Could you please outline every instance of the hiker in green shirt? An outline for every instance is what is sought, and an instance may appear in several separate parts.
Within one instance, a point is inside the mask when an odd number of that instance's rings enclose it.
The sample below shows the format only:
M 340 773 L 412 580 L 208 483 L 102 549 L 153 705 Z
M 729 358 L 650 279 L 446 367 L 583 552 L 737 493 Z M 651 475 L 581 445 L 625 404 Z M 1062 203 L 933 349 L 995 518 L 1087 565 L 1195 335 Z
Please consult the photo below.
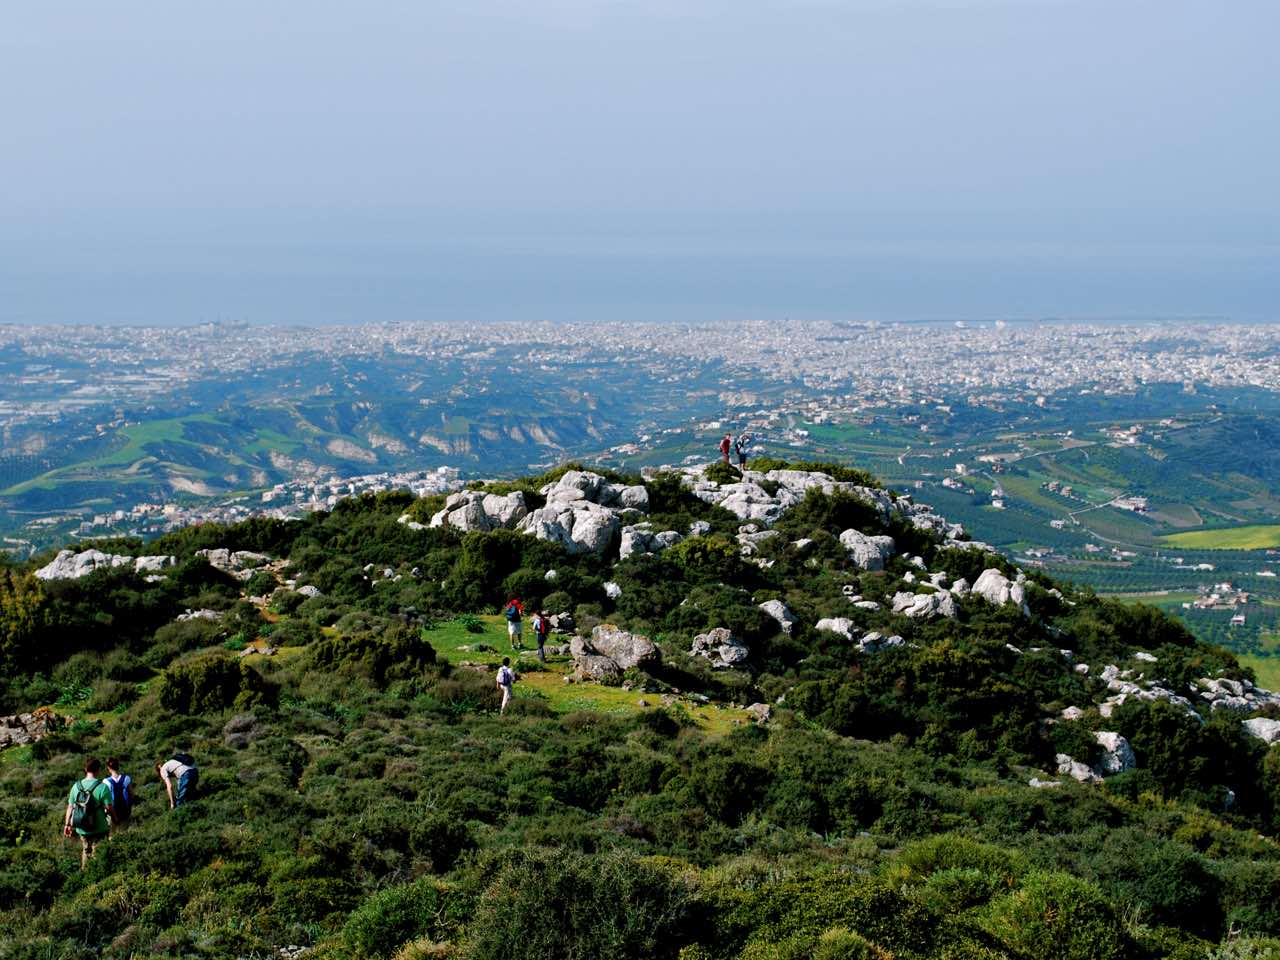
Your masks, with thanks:
M 94 854 L 98 844 L 108 837 L 113 797 L 110 785 L 98 778 L 100 763 L 96 757 L 87 757 L 84 763 L 85 777 L 73 784 L 69 793 L 63 833 L 68 838 L 75 834 L 79 836 L 82 845 L 81 860 L 81 870 L 85 869 L 89 860 Z

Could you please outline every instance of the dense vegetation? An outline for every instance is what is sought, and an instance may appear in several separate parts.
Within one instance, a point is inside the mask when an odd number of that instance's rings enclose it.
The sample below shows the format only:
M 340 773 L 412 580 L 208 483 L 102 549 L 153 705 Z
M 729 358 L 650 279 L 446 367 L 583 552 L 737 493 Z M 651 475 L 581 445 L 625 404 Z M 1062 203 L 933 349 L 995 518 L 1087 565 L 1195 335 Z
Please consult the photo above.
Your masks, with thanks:
M 819 958 L 960 958 L 1263 957 L 1280 942 L 1280 854 L 1280 752 L 1242 734 L 1239 713 L 1195 718 L 1167 703 L 1130 700 L 1105 721 L 1093 707 L 1101 688 L 1070 664 L 1141 666 L 1177 690 L 1201 676 L 1248 677 L 1229 653 L 1200 643 L 1158 609 L 1120 605 L 1031 576 L 1026 585 L 1031 614 L 966 598 L 955 620 L 911 621 L 888 612 L 851 609 L 845 587 L 873 601 L 893 597 L 918 554 L 929 569 L 972 580 L 987 566 L 1016 572 L 999 557 L 936 547 L 922 532 L 882 518 L 856 496 L 811 494 L 775 526 L 782 533 L 743 559 L 734 516 L 687 495 L 673 475 L 647 481 L 654 518 L 665 529 L 707 520 L 711 529 L 661 554 L 606 563 L 509 531 L 414 530 L 397 519 L 437 507 L 397 493 L 350 500 L 305 520 L 188 528 L 151 543 L 112 542 L 113 551 L 176 555 L 178 566 L 152 582 L 120 567 L 74 581 L 36 582 L 27 566 L 0 569 L 0 707 L 9 712 L 50 704 L 80 719 L 53 736 L 0 754 L 0 954 L 7 957 L 278 956 L 282 947 L 307 947 L 314 958 L 680 957 L 684 960 Z M 625 710 L 582 709 L 572 685 L 520 683 L 513 707 L 500 717 L 489 667 L 504 639 L 490 615 L 509 593 L 575 617 L 581 631 L 606 620 L 651 635 L 664 652 L 662 668 L 626 676 Z M 75 850 L 59 834 L 67 790 L 85 753 L 120 755 L 140 783 L 135 823 L 80 873 Z M 1057 752 L 1092 761 L 1096 729 L 1118 730 L 1132 742 L 1139 767 L 1098 784 L 1031 788 L 1030 778 L 1054 774 Z M 203 798 L 170 814 L 149 767 L 180 746 L 201 760 Z M 716 671 L 686 652 L 694 634 L 726 626 L 751 647 L 752 671 Z M 884 571 L 859 572 L 836 537 L 848 527 L 894 535 L 901 552 Z M 242 584 L 195 555 L 208 546 L 257 551 L 281 559 Z M 689 694 L 723 704 L 775 703 L 769 724 L 700 722 Z M 873 654 L 812 624 L 834 615 L 908 642 Z M 788 635 L 757 604 L 780 598 L 800 621 Z M 467 663 L 441 640 L 452 631 L 473 637 Z M 185 609 L 217 610 L 221 620 L 175 620 Z M 270 644 L 280 653 L 240 657 L 246 646 Z M 1070 705 L 1086 708 L 1080 721 L 1057 718 Z M 318 587 L 311 599 L 282 585 Z M 546 477 L 517 484 L 532 495 Z

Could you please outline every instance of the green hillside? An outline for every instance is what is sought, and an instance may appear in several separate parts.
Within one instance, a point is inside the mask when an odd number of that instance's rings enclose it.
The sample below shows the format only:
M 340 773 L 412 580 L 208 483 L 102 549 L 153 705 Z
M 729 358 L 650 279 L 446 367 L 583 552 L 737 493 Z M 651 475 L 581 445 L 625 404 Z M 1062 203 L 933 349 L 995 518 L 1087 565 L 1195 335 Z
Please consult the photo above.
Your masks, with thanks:
M 697 530 L 663 552 L 620 558 L 617 535 L 600 556 L 514 531 L 418 527 L 443 505 L 397 493 L 353 499 L 305 519 L 191 527 L 156 540 L 101 543 L 112 554 L 177 558 L 158 574 L 116 565 L 77 579 L 38 580 L 32 573 L 52 556 L 0 569 L 0 713 L 49 708 L 63 720 L 42 740 L 0 748 L 0 956 L 18 958 L 264 957 L 361 958 L 668 958 L 672 960 L 1261 958 L 1280 948 L 1280 750 L 1246 734 L 1241 720 L 1280 712 L 1259 693 L 1245 710 L 1180 699 L 1198 680 L 1252 682 L 1252 671 L 1154 607 L 1103 599 L 976 549 L 944 544 L 898 509 L 879 509 L 856 493 L 812 490 L 771 524 L 779 535 L 751 540 L 738 517 L 693 495 L 676 474 L 608 479 L 645 487 L 652 530 Z M 547 662 L 510 649 L 499 609 L 510 594 L 573 619 L 581 636 L 606 623 L 651 638 L 662 656 L 604 682 L 584 680 L 558 634 Z M 79 844 L 60 835 L 68 792 L 87 754 L 119 756 L 137 782 L 134 820 L 79 870 Z M 180 749 L 194 754 L 202 772 L 200 798 L 171 812 L 151 766 Z M 726 627 L 749 657 L 727 670 L 689 652 L 695 636 Z M 1002 604 L 948 585 L 988 572 L 1025 601 Z M 887 560 L 859 565 L 841 533 L 894 538 Z M 1133 768 L 1111 773 L 1099 732 L 1122 735 L 1133 748 Z M 898 593 L 955 607 L 926 620 L 891 612 Z M 242 580 L 213 566 L 198 550 L 253 551 Z M 489 489 L 498 495 L 519 489 L 533 508 L 562 470 Z M 511 707 L 501 714 L 494 670 L 507 655 L 520 673 Z M 1060 754 L 1103 772 L 1085 783 L 1059 772 Z M 780 600 L 796 617 L 789 633 L 759 605 Z M 821 618 L 844 618 L 848 630 L 816 629 Z M 760 489 L 775 495 L 780 483 L 756 473 Z

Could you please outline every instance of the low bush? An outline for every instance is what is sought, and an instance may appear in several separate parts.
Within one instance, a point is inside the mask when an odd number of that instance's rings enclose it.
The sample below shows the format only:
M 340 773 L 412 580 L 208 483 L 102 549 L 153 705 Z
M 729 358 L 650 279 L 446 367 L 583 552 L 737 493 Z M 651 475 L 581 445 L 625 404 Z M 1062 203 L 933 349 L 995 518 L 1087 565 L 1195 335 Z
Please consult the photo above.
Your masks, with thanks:
M 1064 873 L 1033 871 L 1024 877 L 1018 889 L 994 901 L 982 922 L 987 932 L 1015 955 L 1026 960 L 1110 960 L 1128 955 L 1123 930 L 1111 902 L 1091 883 Z

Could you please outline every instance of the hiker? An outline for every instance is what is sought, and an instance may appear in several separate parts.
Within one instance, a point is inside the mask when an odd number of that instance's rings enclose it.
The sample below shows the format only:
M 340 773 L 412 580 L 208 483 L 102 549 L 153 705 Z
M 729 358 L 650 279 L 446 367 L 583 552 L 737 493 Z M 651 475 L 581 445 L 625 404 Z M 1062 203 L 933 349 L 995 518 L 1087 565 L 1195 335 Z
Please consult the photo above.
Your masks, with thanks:
M 739 467 L 742 471 L 746 469 L 748 447 L 752 439 L 750 434 L 743 433 L 738 435 L 734 442 L 734 448 L 737 455 Z
M 125 830 L 130 822 L 133 803 L 132 780 L 130 776 L 120 773 L 120 761 L 114 757 L 107 760 L 106 764 L 109 776 L 104 780 L 110 787 L 112 795 L 110 834 L 114 835 Z
M 730 464 L 730 452 L 732 444 L 732 433 L 726 433 L 720 443 L 719 448 L 723 463 Z
M 512 690 L 516 677 L 510 666 L 510 657 L 504 657 L 496 676 L 496 685 L 502 692 L 502 699 L 500 713 L 504 713 L 512 696 Z
M 199 776 L 199 771 L 193 758 L 188 753 L 176 752 L 167 762 L 155 764 L 157 773 L 164 784 L 168 796 L 170 809 L 189 803 L 195 799 Z
M 507 603 L 504 612 L 507 622 L 510 644 L 513 651 L 521 648 L 522 617 L 524 612 L 524 607 L 519 598 L 513 596 Z
M 540 610 L 535 616 L 532 623 L 537 646 L 537 654 L 540 662 L 545 663 L 545 644 L 551 628 L 549 618 L 545 610 Z
M 84 761 L 84 778 L 73 784 L 69 793 L 63 831 L 64 837 L 79 836 L 81 843 L 81 870 L 86 869 L 89 860 L 93 857 L 99 843 L 108 837 L 113 807 L 111 788 L 105 781 L 99 780 L 100 762 L 96 757 L 89 756 Z

